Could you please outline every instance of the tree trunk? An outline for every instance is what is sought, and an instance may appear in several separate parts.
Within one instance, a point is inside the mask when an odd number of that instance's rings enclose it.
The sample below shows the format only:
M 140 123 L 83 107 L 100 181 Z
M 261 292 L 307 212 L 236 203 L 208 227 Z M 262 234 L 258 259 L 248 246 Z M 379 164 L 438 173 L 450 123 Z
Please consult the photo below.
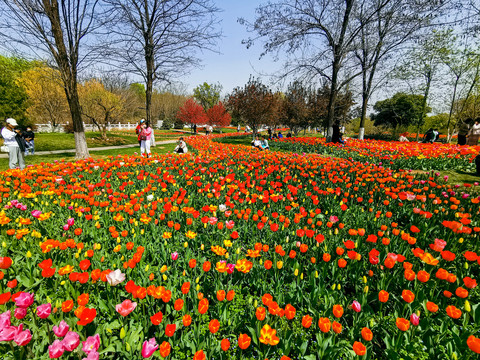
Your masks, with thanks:
M 451 136 L 453 136 L 453 131 L 452 129 L 452 134 L 450 134 L 450 125 L 454 107 L 456 98 L 456 95 L 458 84 L 460 77 L 458 76 L 457 75 L 456 80 L 454 86 L 454 90 L 451 104 L 450 108 L 448 121 L 447 124 L 447 143 L 450 143 L 451 139 Z
M 76 81 L 72 79 L 69 83 L 73 83 L 70 89 L 66 93 L 71 115 L 74 133 L 76 153 L 76 159 L 85 159 L 89 157 L 89 153 L 88 148 L 86 141 L 85 132 L 82 119 L 81 113 L 81 109 L 76 85 Z
M 425 90 L 424 95 L 424 100 L 422 105 L 422 109 L 421 118 L 420 118 L 418 123 L 417 130 L 416 141 L 418 142 L 421 123 L 426 114 L 426 110 L 429 92 L 430 87 L 431 83 L 431 72 L 428 72 L 427 75 L 427 81 Z

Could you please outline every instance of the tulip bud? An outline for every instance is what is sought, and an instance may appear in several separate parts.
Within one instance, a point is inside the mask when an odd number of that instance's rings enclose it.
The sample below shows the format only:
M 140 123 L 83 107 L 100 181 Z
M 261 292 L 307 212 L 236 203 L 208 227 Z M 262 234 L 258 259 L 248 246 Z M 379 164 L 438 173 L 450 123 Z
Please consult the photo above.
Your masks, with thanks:
M 240 248 L 237 248 L 236 253 L 236 254 L 240 254 Z
M 294 274 L 296 276 L 298 276 L 299 271 L 297 270 L 299 269 L 295 269 Z
M 27 251 L 26 256 L 27 258 L 31 258 L 32 256 L 31 252 L 29 251 Z
M 452 360 L 458 360 L 457 354 L 454 352 L 452 354 Z
M 364 288 L 364 293 L 367 294 L 369 290 L 369 288 L 370 287 L 366 286 Z
M 468 269 L 469 265 L 466 261 L 464 264 L 464 268 L 467 269 Z
M 319 276 L 318 271 L 315 271 L 315 278 L 319 278 L 317 277 Z
M 228 251 L 225 255 L 225 258 L 228 259 L 229 258 L 229 254 Z
M 340 290 L 341 288 L 341 284 L 338 284 L 337 286 L 337 290 Z
M 125 338 L 126 334 L 126 332 L 123 326 L 120 331 L 120 339 L 121 339 Z
M 331 288 L 333 290 L 335 290 L 336 286 L 336 284 L 333 284 Z
M 60 283 L 62 286 L 65 285 L 66 282 L 64 281 L 63 281 Z
M 196 289 L 196 291 L 199 291 L 200 290 L 200 286 L 201 285 L 197 284 Z
M 465 311 L 470 312 L 471 312 L 471 306 L 468 300 L 465 301 L 464 309 L 465 307 Z
M 188 242 L 184 242 L 184 247 L 187 248 L 188 246 Z
M 464 238 L 462 237 L 463 238 L 459 238 L 458 242 L 461 243 L 465 242 L 464 241 Z
M 357 313 L 361 311 L 361 305 L 358 301 L 354 300 L 356 301 L 353 301 L 352 305 L 352 309 L 356 312 L 357 312 Z
M 301 280 L 303 280 L 304 276 L 304 275 L 302 272 L 300 276 Z
M 283 265 L 283 261 L 277 261 L 277 267 L 278 269 L 282 269 Z
M 199 277 L 197 277 L 195 281 L 198 285 L 199 282 Z
M 419 316 L 418 316 L 414 313 L 410 315 L 410 320 L 412 324 L 412 325 L 417 326 L 419 325 Z
M 129 353 L 131 349 L 131 348 L 130 344 L 127 342 L 126 343 L 126 349 Z
M 367 279 L 366 276 L 363 276 L 363 282 L 366 283 L 367 283 Z
M 203 252 L 204 248 L 204 244 L 201 244 L 201 249 Z
M 254 308 L 257 308 L 258 302 L 257 298 L 254 302 Z
M 147 272 L 149 269 L 149 264 L 147 264 L 145 268 L 145 272 Z

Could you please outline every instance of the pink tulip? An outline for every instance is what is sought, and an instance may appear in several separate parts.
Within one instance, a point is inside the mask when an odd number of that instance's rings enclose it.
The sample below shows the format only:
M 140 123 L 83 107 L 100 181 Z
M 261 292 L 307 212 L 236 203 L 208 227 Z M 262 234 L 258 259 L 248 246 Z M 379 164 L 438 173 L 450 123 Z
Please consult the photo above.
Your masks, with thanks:
M 0 332 L 0 342 L 3 341 L 13 341 L 17 331 L 17 327 L 13 326 L 6 326 L 8 327 L 4 327 Z
M 115 286 L 119 284 L 125 280 L 126 276 L 124 273 L 122 273 L 120 269 L 116 269 L 116 270 L 106 275 L 107 282 L 112 286 Z
M 69 331 L 66 335 L 62 342 L 63 345 L 65 350 L 70 352 L 76 349 L 80 343 L 80 338 L 77 332 Z
M 61 341 L 57 339 L 48 347 L 49 353 L 50 358 L 58 358 L 63 355 L 64 351 L 65 351 L 63 346 L 62 341 Z
M 33 210 L 31 213 L 32 216 L 36 218 L 39 218 L 42 213 L 40 210 Z
M 233 228 L 235 224 L 233 220 L 228 220 L 230 221 L 226 221 L 226 224 L 225 222 L 227 229 L 231 229 Z
M 354 300 L 356 301 L 353 301 L 352 306 L 353 310 L 358 313 L 359 312 L 361 311 L 361 305 L 358 301 Z
M 99 360 L 99 353 L 95 351 L 95 352 L 93 351 L 89 353 L 87 357 L 82 359 L 83 360 Z
M 14 316 L 15 318 L 20 320 L 24 318 L 25 317 L 27 313 L 27 309 L 25 308 L 19 308 L 17 307 L 14 312 Z
M 63 319 L 59 324 L 58 326 L 53 326 L 53 329 L 52 329 L 54 333 L 57 337 L 63 337 L 68 333 L 69 329 L 69 326 Z
M 125 317 L 129 314 L 136 308 L 137 304 L 136 302 L 132 302 L 131 300 L 127 299 L 120 304 L 117 304 L 116 307 L 116 311 L 121 315 Z
M 152 356 L 154 352 L 158 349 L 159 345 L 156 342 L 155 338 L 151 338 L 148 342 L 146 340 L 143 344 L 141 353 L 143 358 L 148 358 Z
M 74 218 L 69 218 L 67 221 L 67 225 L 70 227 L 74 225 L 75 221 Z
M 85 353 L 89 354 L 92 352 L 97 352 L 99 348 L 100 344 L 100 338 L 99 334 L 96 334 L 96 335 L 88 337 L 85 341 L 82 342 L 82 349 Z
M 29 329 L 22 331 L 18 332 L 15 336 L 14 341 L 18 346 L 24 346 L 28 344 L 31 340 L 32 336 L 30 330 Z
M 64 231 L 68 231 L 70 227 L 66 224 L 64 226 L 63 224 L 63 229 Z
M 34 294 L 32 293 L 28 293 L 22 292 L 15 300 L 16 306 L 22 308 L 27 308 L 33 304 L 34 300 Z
M 10 326 L 11 324 L 11 320 L 10 322 L 11 316 L 11 311 L 9 310 L 1 314 L 0 315 L 0 331 L 6 327 Z
M 37 315 L 42 319 L 46 319 L 51 313 L 52 308 L 51 303 L 46 303 L 48 304 L 43 304 L 37 307 Z
M 233 273 L 235 268 L 235 264 L 233 264 L 229 263 L 228 265 L 227 263 L 227 272 L 228 274 L 232 274 Z
M 179 256 L 178 252 L 173 252 L 171 255 L 172 260 L 175 261 L 177 260 Z
M 417 326 L 419 325 L 419 316 L 414 313 L 412 313 L 410 319 L 410 320 L 412 324 L 412 325 Z

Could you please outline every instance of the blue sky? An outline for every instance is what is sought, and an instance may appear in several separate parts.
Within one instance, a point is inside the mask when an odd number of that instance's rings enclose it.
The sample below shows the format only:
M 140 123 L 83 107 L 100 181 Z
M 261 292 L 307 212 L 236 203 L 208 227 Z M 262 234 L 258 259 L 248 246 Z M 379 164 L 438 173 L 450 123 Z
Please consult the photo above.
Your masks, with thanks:
M 279 68 L 283 64 L 273 62 L 272 57 L 268 55 L 259 60 L 262 49 L 260 42 L 248 50 L 245 45 L 240 44 L 242 40 L 247 38 L 249 34 L 244 26 L 239 24 L 236 20 L 240 17 L 253 21 L 255 17 L 255 10 L 258 6 L 267 1 L 255 0 L 216 0 L 216 6 L 223 10 L 218 16 L 222 21 L 220 25 L 223 32 L 223 38 L 219 40 L 218 45 L 219 54 L 207 52 L 199 55 L 202 61 L 202 68 L 193 70 L 190 75 L 184 77 L 180 80 L 186 85 L 189 92 L 198 85 L 204 82 L 211 83 L 220 83 L 223 87 L 223 95 L 232 91 L 234 87 L 241 86 L 246 84 L 251 74 L 257 77 L 261 73 L 270 73 Z M 266 78 L 263 78 L 264 82 L 268 82 Z

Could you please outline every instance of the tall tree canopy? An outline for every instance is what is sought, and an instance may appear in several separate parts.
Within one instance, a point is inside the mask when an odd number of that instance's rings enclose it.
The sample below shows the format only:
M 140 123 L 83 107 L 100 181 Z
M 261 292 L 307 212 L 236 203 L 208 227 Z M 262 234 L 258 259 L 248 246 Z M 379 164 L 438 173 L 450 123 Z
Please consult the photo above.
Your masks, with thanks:
M 142 77 L 146 85 L 146 119 L 151 123 L 152 97 L 154 84 L 159 81 L 170 82 L 173 78 L 183 75 L 191 68 L 199 65 L 199 60 L 195 53 L 200 50 L 213 50 L 217 39 L 220 34 L 216 29 L 216 13 L 218 9 L 208 0 L 104 0 L 108 6 L 112 19 L 109 35 L 111 41 L 109 52 L 124 71 L 132 72 Z
M 201 104 L 205 111 L 211 108 L 215 105 L 220 101 L 220 95 L 223 87 L 219 84 L 208 84 L 206 81 L 202 84 L 197 86 L 193 91 L 193 95 L 196 100 Z
M 424 97 L 421 95 L 416 95 L 401 93 L 397 93 L 391 98 L 376 102 L 374 106 L 374 109 L 376 113 L 371 116 L 374 121 L 374 126 L 383 125 L 394 128 L 396 131 L 399 126 L 407 126 L 424 122 L 425 115 L 423 105 L 424 107 Z M 427 108 L 427 112 L 431 111 L 431 108 Z

